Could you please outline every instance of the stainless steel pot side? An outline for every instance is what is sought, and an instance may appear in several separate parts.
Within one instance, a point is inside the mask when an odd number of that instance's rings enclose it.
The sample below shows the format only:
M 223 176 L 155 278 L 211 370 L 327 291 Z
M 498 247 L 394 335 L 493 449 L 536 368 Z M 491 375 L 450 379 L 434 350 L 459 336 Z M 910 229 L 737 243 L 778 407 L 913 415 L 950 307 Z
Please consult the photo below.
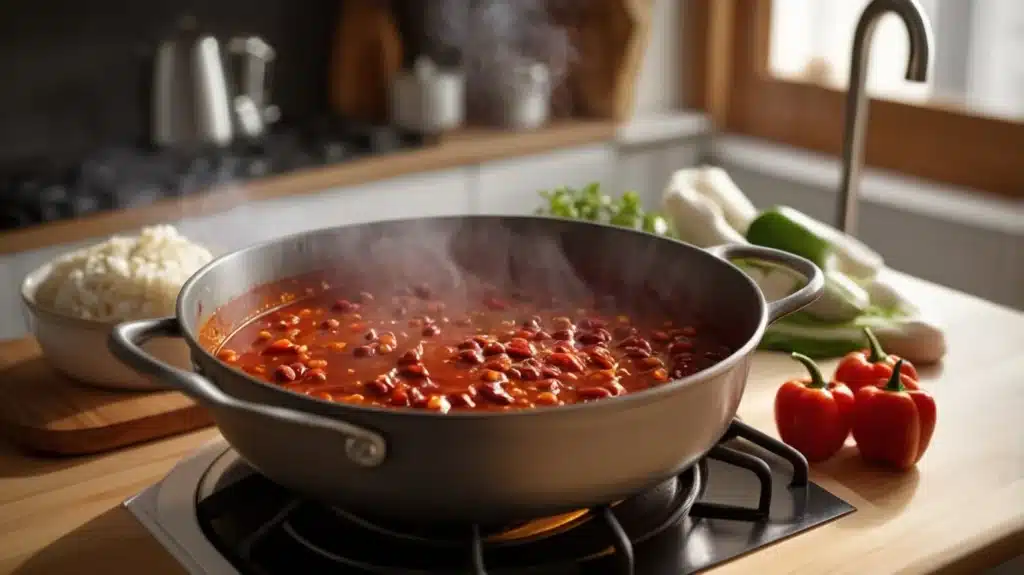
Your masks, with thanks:
M 823 290 L 823 274 L 812 262 L 784 252 L 749 245 L 729 245 L 703 250 L 684 243 L 610 226 L 542 217 L 460 216 L 371 223 L 312 231 L 246 248 L 216 259 L 189 279 L 178 296 L 176 317 L 122 323 L 111 333 L 110 348 L 120 360 L 146 375 L 190 395 L 210 410 L 221 433 L 246 461 L 270 479 L 305 496 L 357 512 L 390 519 L 490 523 L 542 516 L 609 503 L 656 484 L 692 465 L 720 439 L 738 409 L 756 346 L 768 324 L 813 302 Z M 735 353 L 712 368 L 653 389 L 586 404 L 495 413 L 457 412 L 442 414 L 422 410 L 374 408 L 330 402 L 287 391 L 220 362 L 197 342 L 197 332 L 216 309 L 259 285 L 321 269 L 330 261 L 366 265 L 384 256 L 399 260 L 388 265 L 422 269 L 445 267 L 431 259 L 458 253 L 470 254 L 466 261 L 490 261 L 493 266 L 472 273 L 493 274 L 527 264 L 595 282 L 611 279 L 622 290 L 654 289 L 711 319 Z M 757 286 L 728 259 L 757 258 L 790 267 L 807 277 L 807 285 L 781 300 L 767 303 Z M 145 353 L 139 345 L 154 337 L 183 337 L 191 349 L 196 373 L 173 368 Z

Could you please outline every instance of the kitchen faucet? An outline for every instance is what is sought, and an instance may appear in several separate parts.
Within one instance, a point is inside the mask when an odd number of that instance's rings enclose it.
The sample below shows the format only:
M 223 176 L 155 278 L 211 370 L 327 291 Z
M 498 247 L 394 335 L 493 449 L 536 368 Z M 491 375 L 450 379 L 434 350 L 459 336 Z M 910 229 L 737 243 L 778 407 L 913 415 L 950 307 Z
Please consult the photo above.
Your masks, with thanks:
M 909 53 L 906 76 L 907 81 L 926 82 L 933 49 L 932 31 L 926 15 L 917 0 L 872 0 L 866 7 L 859 20 L 855 31 L 845 111 L 845 120 L 842 155 L 842 169 L 837 216 L 838 227 L 846 233 L 855 234 L 857 222 L 857 205 L 860 175 L 863 166 L 864 142 L 868 112 L 868 98 L 866 92 L 866 78 L 871 44 L 877 24 L 886 13 L 893 12 L 903 20 L 909 35 Z

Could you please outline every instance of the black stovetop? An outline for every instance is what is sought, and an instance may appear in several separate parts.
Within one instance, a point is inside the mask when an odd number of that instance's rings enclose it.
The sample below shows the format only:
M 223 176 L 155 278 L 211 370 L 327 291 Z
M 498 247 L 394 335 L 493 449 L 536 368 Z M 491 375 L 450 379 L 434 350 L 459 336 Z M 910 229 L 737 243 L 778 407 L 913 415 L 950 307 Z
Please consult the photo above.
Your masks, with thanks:
M 198 494 L 197 513 L 204 534 L 241 573 L 259 575 L 283 573 L 382 573 L 394 574 L 453 573 L 613 574 L 622 573 L 679 575 L 696 572 L 751 552 L 854 511 L 853 507 L 809 480 L 806 460 L 786 445 L 739 422 L 734 422 L 724 440 L 698 465 L 648 491 L 614 505 L 518 525 L 488 526 L 398 525 L 376 521 L 298 498 L 238 462 L 226 469 L 211 468 Z
M 75 218 L 102 211 L 147 205 L 158 200 L 200 193 L 218 186 L 311 167 L 328 165 L 424 145 L 424 137 L 390 126 L 369 125 L 328 116 L 276 127 L 274 131 L 257 141 L 240 142 L 225 148 L 211 148 L 186 151 L 127 146 L 102 149 L 81 160 L 63 162 L 48 158 L 0 167 L 0 230 L 16 229 L 52 221 Z

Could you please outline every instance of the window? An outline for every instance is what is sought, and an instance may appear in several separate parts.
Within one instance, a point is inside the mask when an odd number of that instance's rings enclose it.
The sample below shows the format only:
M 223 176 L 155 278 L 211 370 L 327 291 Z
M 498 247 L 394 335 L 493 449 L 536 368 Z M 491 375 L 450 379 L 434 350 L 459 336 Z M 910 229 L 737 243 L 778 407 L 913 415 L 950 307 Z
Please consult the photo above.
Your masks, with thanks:
M 896 15 L 886 15 L 876 28 L 868 68 L 869 109 L 865 155 L 867 165 L 1012 197 L 1024 197 L 1024 58 L 1024 3 L 1019 0 L 918 0 L 932 25 L 933 39 L 931 69 L 927 83 L 913 83 L 904 79 L 909 43 L 902 21 Z M 843 130 L 843 114 L 854 29 L 868 0 L 689 0 L 684 16 L 693 71 L 688 81 L 689 104 L 709 110 L 721 129 L 836 155 L 840 153 Z

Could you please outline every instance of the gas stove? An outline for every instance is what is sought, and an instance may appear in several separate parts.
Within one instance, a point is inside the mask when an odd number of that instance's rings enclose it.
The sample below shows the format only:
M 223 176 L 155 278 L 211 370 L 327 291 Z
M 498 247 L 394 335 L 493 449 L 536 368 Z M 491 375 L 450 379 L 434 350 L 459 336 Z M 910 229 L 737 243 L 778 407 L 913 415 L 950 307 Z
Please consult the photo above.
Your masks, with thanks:
M 0 231 L 21 228 L 52 221 L 75 218 L 102 211 L 144 206 L 162 199 L 192 195 L 220 186 L 311 167 L 331 165 L 360 158 L 420 147 L 429 143 L 423 136 L 388 125 L 372 125 L 331 117 L 320 117 L 297 123 L 282 125 L 259 140 L 239 142 L 227 147 L 180 150 L 125 146 L 100 149 L 79 161 L 56 162 L 49 159 L 21 163 L 15 166 L 0 166 Z
M 626 574 L 685 574 L 697 572 L 766 547 L 854 511 L 851 505 L 808 480 L 807 461 L 790 447 L 736 420 L 725 436 L 699 464 L 649 490 L 614 504 L 510 525 L 396 525 L 303 499 L 256 473 L 223 439 L 217 438 L 177 465 L 163 480 L 124 504 L 191 574 L 364 573 L 413 574 L 435 573 Z

